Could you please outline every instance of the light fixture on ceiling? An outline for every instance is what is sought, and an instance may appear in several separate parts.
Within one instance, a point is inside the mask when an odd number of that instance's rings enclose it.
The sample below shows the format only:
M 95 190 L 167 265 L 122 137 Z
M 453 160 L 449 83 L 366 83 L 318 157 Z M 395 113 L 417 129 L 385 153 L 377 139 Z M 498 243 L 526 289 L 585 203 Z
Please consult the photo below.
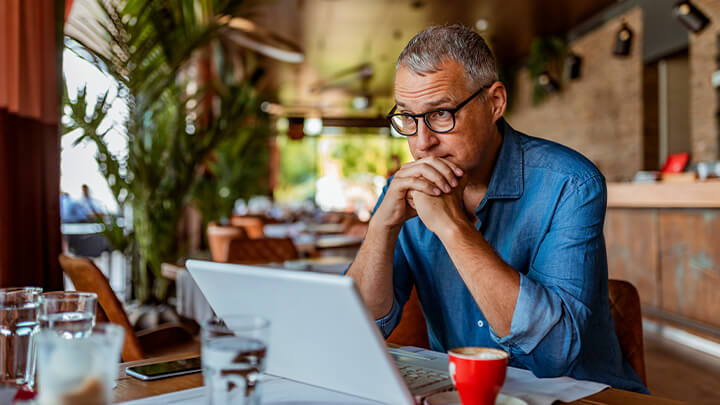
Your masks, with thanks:
M 690 30 L 695 33 L 701 32 L 710 21 L 707 17 L 689 1 L 685 0 L 684 1 L 677 2 L 673 8 L 673 13 L 678 20 Z
M 485 18 L 481 18 L 476 21 L 475 26 L 475 27 L 479 32 L 483 32 L 487 31 L 489 25 L 488 20 L 484 19 Z
M 230 38 L 237 44 L 241 46 L 255 51 L 261 54 L 277 60 L 289 63 L 301 63 L 304 59 L 304 54 L 300 47 L 292 41 L 281 37 L 258 25 L 252 21 L 241 17 L 234 17 L 224 16 L 219 19 L 219 24 L 225 24 L 232 29 L 230 32 Z
M 632 46 L 633 32 L 627 23 L 623 22 L 621 27 L 616 34 L 615 38 L 615 42 L 613 50 L 613 54 L 619 56 L 626 56 L 630 55 Z
M 556 80 L 554 80 L 546 70 L 538 76 L 537 80 L 537 84 L 548 93 L 553 93 L 557 91 L 560 87 Z
M 352 105 L 354 109 L 359 110 L 364 110 L 370 107 L 372 101 L 371 96 L 370 94 L 364 94 L 353 97 L 352 101 Z
M 304 120 L 303 132 L 307 135 L 318 135 L 322 133 L 323 129 L 323 123 L 322 118 L 316 117 L 309 117 Z
M 571 79 L 577 79 L 581 77 L 582 57 L 570 51 L 566 59 L 566 65 L 565 67 L 567 76 Z

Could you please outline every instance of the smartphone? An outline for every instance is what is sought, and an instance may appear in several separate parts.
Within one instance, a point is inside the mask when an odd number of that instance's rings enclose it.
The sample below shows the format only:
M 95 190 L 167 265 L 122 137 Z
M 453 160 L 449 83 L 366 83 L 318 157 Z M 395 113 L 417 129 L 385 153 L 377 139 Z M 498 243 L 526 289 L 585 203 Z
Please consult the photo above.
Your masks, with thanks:
M 128 367 L 125 370 L 126 374 L 142 380 L 153 380 L 199 372 L 202 370 L 200 357 L 195 357 L 186 359 L 164 362 Z

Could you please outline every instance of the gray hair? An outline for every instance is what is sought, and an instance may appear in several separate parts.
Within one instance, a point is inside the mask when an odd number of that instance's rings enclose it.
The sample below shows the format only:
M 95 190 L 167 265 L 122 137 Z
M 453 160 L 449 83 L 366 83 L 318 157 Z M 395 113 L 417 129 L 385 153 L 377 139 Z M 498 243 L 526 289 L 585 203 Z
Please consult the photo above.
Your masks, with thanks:
M 491 84 L 499 80 L 494 56 L 483 38 L 472 30 L 464 26 L 455 24 L 455 25 L 432 26 L 416 34 L 409 42 L 401 53 L 397 61 L 396 70 L 403 66 L 415 73 L 424 74 L 437 72 L 447 60 L 453 60 L 459 62 L 465 70 L 466 79 L 469 90 L 474 91 L 482 86 Z

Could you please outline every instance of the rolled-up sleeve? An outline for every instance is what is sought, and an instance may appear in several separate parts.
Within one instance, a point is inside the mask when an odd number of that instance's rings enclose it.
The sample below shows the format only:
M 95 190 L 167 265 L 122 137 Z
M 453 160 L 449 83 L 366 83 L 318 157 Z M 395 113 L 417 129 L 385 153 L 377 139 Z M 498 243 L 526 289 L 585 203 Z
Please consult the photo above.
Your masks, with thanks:
M 607 281 L 607 261 L 603 233 L 603 227 L 606 205 L 606 190 L 603 175 L 596 175 L 569 190 L 558 204 L 549 229 L 539 246 L 527 274 L 520 274 L 520 288 L 509 334 L 501 338 L 490 329 L 492 339 L 511 354 L 513 360 L 530 369 L 539 377 L 564 376 L 573 367 L 583 343 L 583 335 L 592 313 L 592 309 L 602 291 L 600 283 Z

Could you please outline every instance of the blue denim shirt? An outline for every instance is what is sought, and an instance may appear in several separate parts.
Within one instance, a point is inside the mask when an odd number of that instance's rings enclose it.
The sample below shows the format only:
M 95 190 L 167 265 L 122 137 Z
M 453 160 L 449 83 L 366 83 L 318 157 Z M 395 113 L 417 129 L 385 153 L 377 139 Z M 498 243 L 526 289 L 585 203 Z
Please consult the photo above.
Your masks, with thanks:
M 525 135 L 513 129 L 501 118 L 498 124 L 503 140 L 485 197 L 474 212 L 478 220 L 477 228 L 505 262 L 520 273 L 520 288 L 509 335 L 500 338 L 493 331 L 462 280 L 441 241 L 416 217 L 409 220 L 402 227 L 394 254 L 393 273 L 395 302 L 388 315 L 376 321 L 385 336 L 389 335 L 400 320 L 401 310 L 415 284 L 427 325 L 431 349 L 440 351 L 463 346 L 480 346 L 501 348 L 510 353 L 510 365 L 531 370 L 538 377 L 566 376 L 605 383 L 617 388 L 647 392 L 637 375 L 623 358 L 615 333 L 608 300 L 606 249 L 602 232 L 606 207 L 606 189 L 604 177 L 594 165 L 580 154 L 559 144 Z

